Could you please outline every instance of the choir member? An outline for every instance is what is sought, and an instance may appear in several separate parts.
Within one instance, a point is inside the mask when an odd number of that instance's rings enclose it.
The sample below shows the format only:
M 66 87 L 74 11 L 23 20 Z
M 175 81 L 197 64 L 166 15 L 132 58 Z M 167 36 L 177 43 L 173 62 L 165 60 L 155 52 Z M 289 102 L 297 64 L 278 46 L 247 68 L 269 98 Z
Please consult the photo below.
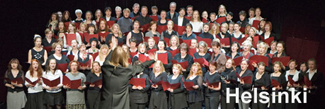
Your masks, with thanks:
M 311 81 L 311 86 L 307 87 L 306 85 L 303 87 L 308 89 L 307 100 L 308 104 L 309 102 L 309 107 L 307 108 L 320 108 L 319 105 L 320 104 L 322 103 L 320 99 L 316 99 L 319 98 L 322 94 L 320 93 L 323 93 L 322 90 L 324 86 L 324 78 L 323 73 L 318 71 L 317 67 L 317 63 L 315 59 L 313 58 L 312 58 L 308 60 L 308 69 L 306 73 L 307 78 Z
M 151 90 L 151 94 L 150 98 L 149 107 L 147 108 L 152 109 L 156 108 L 163 109 L 167 109 L 168 107 L 167 102 L 167 98 L 166 94 L 163 90 L 163 89 L 162 85 L 156 85 L 156 83 L 161 82 L 159 81 L 166 82 L 167 80 L 167 72 L 166 74 L 165 69 L 162 62 L 160 61 L 156 61 L 153 65 L 153 70 L 150 74 L 150 80 L 152 81 Z
M 102 74 L 101 67 L 99 62 L 94 62 L 92 65 L 92 69 L 90 74 L 89 72 L 86 78 L 87 83 L 88 82 L 92 82 L 88 85 L 87 96 L 87 102 L 89 106 L 90 109 L 99 109 L 101 93 L 100 89 L 101 90 L 102 85 L 91 84 L 102 79 Z
M 180 39 L 187 40 L 196 39 L 196 35 L 194 34 L 192 30 L 193 30 L 193 26 L 189 23 L 187 24 L 186 25 L 186 33 L 179 37 L 182 38 Z
M 153 49 L 157 49 L 156 41 L 151 37 L 152 38 L 149 38 L 147 43 L 148 43 L 147 47 L 148 45 L 147 50 Z
M 76 25 L 75 27 L 80 29 L 77 30 L 81 37 L 82 40 L 84 36 L 84 33 L 87 33 L 87 29 L 88 25 L 86 23 L 82 22 L 81 22 L 78 28 Z
M 286 87 L 286 82 L 285 73 L 280 71 L 283 71 L 284 67 L 282 63 L 279 61 L 275 61 L 277 62 L 274 62 L 273 66 L 274 72 L 271 74 L 270 75 L 271 80 L 275 80 L 279 82 L 280 85 L 278 86 L 273 86 L 272 83 L 270 89 L 272 89 L 272 91 L 270 92 L 275 92 L 277 96 L 278 92 L 280 92 L 284 91 Z M 279 96 L 282 98 L 278 98 L 280 97 L 278 96 L 273 97 L 271 94 L 270 99 L 271 97 L 270 101 L 272 101 L 274 97 L 275 98 L 275 102 L 270 102 L 270 107 L 268 108 L 273 109 L 285 109 L 284 96 L 285 95 Z M 279 100 L 283 100 L 281 102 L 281 104 Z M 275 89 L 274 91 L 273 89 L 274 87 Z
M 92 24 L 95 25 L 96 25 L 96 21 L 95 20 L 91 20 L 93 19 L 93 15 L 91 11 L 87 11 L 85 15 L 85 19 L 86 20 L 82 21 L 88 25 Z
M 137 43 L 138 44 L 143 41 L 144 34 L 143 36 L 143 34 L 140 30 L 140 22 L 136 20 L 136 21 L 133 22 L 133 30 L 127 35 L 126 42 L 127 45 L 130 46 L 130 44 L 129 40 L 133 37 L 136 39 Z
M 62 22 L 66 23 L 67 22 L 71 22 L 70 12 L 68 11 L 64 11 L 63 13 Z
M 203 23 L 205 23 L 204 20 L 208 21 L 209 17 L 208 19 L 209 15 L 208 17 L 208 12 L 207 11 L 203 11 L 201 17 L 202 15 L 202 19 Z
M 299 70 L 300 68 L 300 73 L 305 76 L 308 74 L 306 73 L 308 69 L 307 67 L 307 63 L 306 62 L 302 62 L 300 65 L 300 66 Z
M 228 28 L 228 24 L 226 23 L 222 23 L 221 25 L 221 29 L 220 33 L 219 33 L 215 36 L 218 36 L 216 37 L 220 39 L 229 38 L 229 42 L 231 42 L 231 35 L 227 32 Z M 225 48 L 226 52 L 229 51 L 230 46 L 226 46 L 222 44 L 224 46 L 222 46 L 224 50 Z
M 52 12 L 51 17 L 48 23 L 47 27 L 51 30 L 53 31 L 57 29 L 58 24 L 59 20 L 58 22 L 58 17 L 57 13 L 53 13 Z
M 145 109 L 149 98 L 148 97 L 148 91 L 150 88 L 150 83 L 149 76 L 146 74 L 142 72 L 140 73 L 139 73 L 133 76 L 133 78 L 140 78 L 145 79 L 145 87 L 139 86 L 135 86 L 130 84 L 129 86 L 130 92 L 130 107 L 133 109 Z M 136 61 L 135 63 L 134 61 L 134 65 L 140 65 L 141 63 L 140 61 Z
M 254 78 L 253 72 L 248 69 L 249 63 L 248 61 L 244 60 L 241 62 L 240 69 L 236 70 L 241 78 L 248 76 L 251 76 L 251 81 L 253 81 L 253 76 Z M 244 80 L 240 79 L 240 83 L 238 84 L 239 92 L 240 90 L 239 95 L 242 95 L 243 92 L 247 92 L 251 91 L 252 84 L 244 83 Z M 243 100 L 247 100 L 246 101 L 250 99 L 251 98 L 241 98 L 241 96 L 238 104 L 239 109 L 249 109 L 249 104 L 251 103 L 244 103 Z
M 109 33 L 109 27 L 107 25 L 106 20 L 103 20 L 103 19 L 99 21 L 99 24 L 97 32 L 98 33 L 101 40 L 99 40 L 100 42 L 100 44 L 107 44 L 106 41 L 106 37 Z
M 213 49 L 213 54 L 212 54 L 210 62 L 211 61 L 216 61 L 217 63 L 217 72 L 223 72 L 225 68 L 226 58 L 225 54 L 223 53 L 221 53 L 221 46 L 219 42 L 214 41 L 211 43 L 212 51 Z
M 57 109 L 61 109 L 61 107 L 63 103 L 64 99 L 62 93 L 62 89 L 61 89 L 63 85 L 62 83 L 63 77 L 62 78 L 63 74 L 61 71 L 62 70 L 57 69 L 57 61 L 54 59 L 50 59 L 45 70 L 42 75 L 42 78 L 45 78 L 49 80 L 54 80 L 59 78 L 60 79 L 60 83 L 57 86 L 51 87 L 45 84 L 43 80 L 43 82 L 42 85 L 45 90 L 45 94 L 44 95 L 45 101 L 44 101 L 47 105 L 47 109 L 52 109 L 56 108 Z M 56 107 L 53 107 L 54 106 Z
M 272 54 L 272 55 L 276 53 L 277 51 L 277 40 L 276 42 L 275 40 L 271 42 L 270 47 L 268 50 L 267 54 L 268 52 L 268 54 Z
M 158 31 L 157 30 L 157 22 L 153 21 L 150 22 L 150 27 L 148 31 L 145 35 L 145 37 L 160 37 L 160 35 Z
M 241 24 L 237 23 L 236 22 L 233 26 L 234 31 L 232 35 L 232 38 L 234 38 L 238 40 L 239 40 L 245 37 L 244 34 L 242 34 L 241 30 L 240 32 Z
M 193 16 L 193 6 L 192 5 L 188 5 L 186 8 L 186 14 L 187 12 L 186 16 L 191 17 Z
M 265 29 L 265 25 L 266 21 L 265 20 L 261 20 L 259 23 L 257 33 L 258 35 L 262 35 L 264 33 Z
M 179 13 L 178 17 L 174 17 L 172 20 L 176 25 L 181 26 L 186 26 L 187 23 L 189 23 L 189 20 L 184 17 L 185 15 L 185 8 L 181 8 L 179 12 Z
M 175 89 L 172 89 L 170 88 L 166 90 L 169 92 L 168 102 L 169 100 L 169 108 L 174 109 L 185 109 L 187 106 L 185 90 L 183 83 L 184 78 L 182 74 L 182 66 L 179 64 L 174 64 L 172 68 L 173 74 L 168 76 L 168 77 L 167 81 L 171 84 L 175 84 L 180 83 L 180 85 L 179 87 Z
M 191 19 L 190 23 L 193 27 L 193 32 L 197 33 L 201 33 L 203 27 L 203 23 L 200 18 L 200 15 L 198 10 L 195 10 L 193 13 L 192 17 L 191 15 Z
M 129 45 L 130 48 L 129 49 L 130 53 L 134 53 L 138 52 L 137 46 L 136 42 L 137 42 L 135 38 L 133 38 L 135 37 L 131 38 L 129 42 L 130 42 L 130 47 Z M 133 57 L 132 56 L 132 58 L 133 58 Z
M 97 31 L 96 26 L 94 24 L 90 24 L 88 27 L 87 31 L 88 35 L 85 35 L 83 39 L 82 39 L 84 43 L 87 47 L 90 47 L 91 45 L 91 40 L 89 40 L 95 38 L 97 40 L 97 44 L 99 39 L 100 41 L 100 38 L 98 34 L 96 33 Z M 89 35 L 94 35 L 96 36 L 92 38 L 88 38 L 88 40 L 86 40 L 86 37 L 92 37 Z
M 191 39 L 191 43 L 189 48 L 192 49 L 196 49 L 197 52 L 198 50 L 198 44 L 197 39 Z
M 157 49 L 156 54 L 167 53 L 167 57 L 168 63 L 163 65 L 165 66 L 164 67 L 167 73 L 168 73 L 172 72 L 170 71 L 172 67 L 172 65 L 171 61 L 173 58 L 170 52 L 169 53 L 166 49 L 167 46 L 164 40 L 159 40 L 158 44 L 157 45 Z
M 148 11 L 148 10 L 147 6 L 142 6 L 141 9 L 141 13 L 137 18 L 136 16 L 135 21 L 139 21 L 141 27 L 142 26 L 146 24 L 149 24 L 152 20 L 148 15 L 147 17 Z M 148 30 L 143 30 L 143 28 L 141 28 L 141 30 L 146 31 Z
M 139 54 L 145 55 L 146 57 L 150 56 L 145 52 L 147 52 L 146 45 L 144 43 L 140 43 L 137 48 L 137 52 L 138 52 L 132 59 L 132 63 L 134 63 L 139 60 Z
M 264 29 L 265 30 L 263 34 L 261 36 L 265 39 L 267 39 L 271 37 L 274 37 L 274 40 L 280 40 L 276 38 L 278 37 L 275 37 L 275 34 L 271 32 L 272 30 L 272 23 L 269 21 L 268 20 L 265 24 Z
M 94 54 L 99 52 L 99 49 L 97 47 L 99 46 L 98 41 L 96 38 L 91 38 L 89 42 L 90 44 L 90 48 L 89 48 L 85 51 L 90 54 Z
M 231 57 L 229 58 L 234 59 L 243 55 L 238 51 L 240 50 L 240 46 L 238 42 L 233 42 L 231 45 L 231 51 L 226 54 L 226 56 Z
M 253 85 L 252 83 L 254 89 L 252 90 L 257 90 L 257 94 L 258 92 L 256 99 L 257 99 L 257 103 L 252 103 L 252 109 L 267 109 L 267 103 L 264 103 L 260 102 L 261 96 L 260 98 L 260 93 L 263 92 L 267 92 L 268 90 L 268 88 L 267 88 L 270 84 L 271 83 L 270 76 L 265 70 L 266 67 L 264 62 L 259 62 L 257 66 L 258 66 L 257 71 L 254 76 L 253 83 Z
M 47 64 L 48 66 L 49 60 L 54 59 L 56 60 L 57 64 L 63 64 L 70 63 L 70 61 L 67 57 L 67 56 L 62 54 L 61 52 L 63 47 L 62 44 L 58 43 L 53 43 L 52 47 L 54 50 L 54 54 L 53 54 L 50 56 L 48 58 L 46 62 L 46 66 Z M 68 71 L 66 70 L 67 71 L 62 71 L 65 73 Z
M 248 23 L 248 19 L 246 18 L 247 16 L 245 11 L 243 10 L 242 9 L 239 13 L 239 21 L 236 22 L 241 25 L 239 26 L 241 27 L 245 27 Z
M 83 13 L 81 9 L 76 9 L 75 12 L 75 14 L 77 18 L 71 22 L 78 23 L 83 22 L 82 15 Z
M 287 86 L 286 88 L 289 94 L 289 97 L 292 97 L 290 91 L 297 92 L 298 92 L 300 88 L 298 87 L 301 87 L 299 83 L 290 84 L 289 80 L 289 76 L 294 82 L 298 82 L 304 79 L 304 76 L 296 69 L 297 65 L 296 60 L 292 59 L 291 59 L 288 64 L 289 68 L 290 69 L 286 71 L 285 76 L 287 82 Z M 297 102 L 293 103 L 291 101 L 288 103 L 286 103 L 285 108 L 286 109 L 298 109 L 298 104 Z
M 254 8 L 250 8 L 248 11 L 248 16 L 249 14 L 248 21 L 249 21 L 248 24 L 252 25 L 253 21 L 253 20 L 255 17 L 255 9 Z
M 53 31 L 49 30 L 51 29 L 46 29 L 44 33 L 45 33 L 45 37 L 42 41 L 43 48 L 44 47 L 50 47 L 54 42 L 58 42 L 57 41 L 54 37 L 53 39 Z
M 249 35 L 250 30 L 252 27 L 252 25 L 251 24 L 247 24 L 245 27 L 245 35 Z
M 277 44 L 276 48 L 277 50 L 277 52 L 273 54 L 273 57 L 280 57 L 278 58 L 283 57 L 287 56 L 285 52 L 285 43 L 283 41 L 279 41 Z
M 123 36 L 123 34 L 119 25 L 115 23 L 115 24 L 112 25 L 112 27 L 110 31 L 111 31 L 110 34 L 107 35 L 105 39 L 106 40 L 106 44 L 109 44 L 109 41 L 115 41 L 113 42 L 119 45 L 125 43 L 125 36 Z
M 232 22 L 233 23 L 235 22 L 232 21 L 233 17 L 233 13 L 232 12 L 228 12 L 226 18 L 226 23 L 228 23 L 228 24 Z
M 78 41 L 79 45 L 82 44 L 82 39 L 80 35 L 76 30 L 75 23 L 69 23 L 68 29 L 66 34 L 75 34 L 76 36 L 76 40 Z M 64 48 L 67 48 L 71 46 L 70 44 L 69 46 L 67 40 L 63 40 L 64 46 Z M 82 25 L 81 23 L 80 26 Z M 64 36 L 67 37 L 69 36 Z
M 230 101 L 229 103 L 227 102 L 226 97 L 227 96 L 226 93 L 228 87 L 230 89 L 228 90 L 232 93 L 236 92 L 235 91 L 236 86 L 237 86 L 236 82 L 230 80 L 235 80 L 237 79 L 236 75 L 235 62 L 234 63 L 233 59 L 228 59 L 226 62 L 225 69 L 222 73 L 221 71 L 221 88 L 222 88 L 221 93 L 221 108 L 224 109 L 234 109 L 235 105 L 235 98 L 231 97 L 229 101 Z
M 182 43 L 179 48 L 180 53 L 179 53 L 174 56 L 174 60 L 176 60 L 178 62 L 185 62 L 187 61 L 189 65 L 188 66 L 190 67 L 186 68 L 183 68 L 182 70 L 184 77 L 187 77 L 188 73 L 189 75 L 190 68 L 192 64 L 194 61 L 193 62 L 193 57 L 188 54 L 189 48 L 187 45 L 188 44 Z
M 178 49 L 179 45 L 180 45 L 179 42 L 179 37 L 175 35 L 173 35 L 170 40 L 169 43 L 169 47 L 167 49 L 168 51 L 172 51 Z
M 269 46 L 264 42 L 261 42 L 257 44 L 258 51 L 257 55 L 264 56 L 268 58 L 268 65 L 269 66 L 265 67 L 265 71 L 270 73 L 271 71 L 272 73 L 272 64 L 271 57 L 266 53 Z M 258 67 L 257 64 L 258 63 L 253 62 L 252 66 L 253 65 L 256 69 Z
M 134 3 L 133 8 L 132 6 L 133 11 L 130 13 L 130 17 L 133 18 L 141 15 L 141 12 L 139 12 L 140 8 L 140 5 L 138 3 Z
M 167 30 L 163 31 L 161 34 L 160 40 L 161 39 L 162 39 L 166 38 L 171 39 L 172 34 L 173 35 L 180 36 L 177 34 L 179 33 L 173 30 L 174 24 L 174 22 L 172 21 L 168 21 L 167 24 Z
M 204 81 L 203 85 L 205 86 L 205 103 L 206 109 L 217 109 L 219 107 L 220 97 L 221 81 L 221 77 L 219 72 L 217 72 L 217 62 L 213 61 L 209 63 L 209 72 L 206 72 L 204 77 Z M 218 82 L 219 85 L 216 87 L 212 86 L 208 86 L 208 83 L 216 83 L 214 82 Z
M 203 89 L 202 84 L 203 86 L 203 75 L 202 77 L 203 72 L 202 71 L 199 63 L 195 62 L 192 66 L 190 72 L 190 73 L 186 79 L 186 82 L 193 82 L 194 84 L 195 85 L 191 87 L 195 90 L 192 90 L 187 92 L 187 98 L 188 104 L 190 109 L 201 109 L 202 107 L 202 103 L 204 100 Z
M 15 82 L 11 82 L 11 80 L 17 79 L 20 78 L 24 81 L 25 75 L 24 77 L 24 72 L 22 71 L 22 67 L 20 64 L 18 59 L 14 58 L 12 59 L 11 59 L 8 65 L 8 68 L 5 73 L 4 77 L 9 79 L 10 81 L 9 81 L 5 79 L 4 82 L 4 83 L 7 88 L 7 97 L 6 95 L 7 101 L 6 100 L 7 105 L 6 105 L 8 109 L 20 109 L 24 108 L 27 100 L 23 87 L 23 84 L 21 83 Z
M 101 10 L 99 9 L 98 8 L 95 12 L 95 18 L 96 24 L 98 27 L 100 22 L 103 18 L 103 14 Z
M 210 17 L 209 23 L 211 24 L 212 23 L 216 23 L 216 18 L 217 20 L 216 16 L 217 17 L 215 12 L 211 12 L 210 15 L 209 19 Z
M 167 21 L 166 15 L 167 17 L 167 14 L 165 10 L 162 10 L 160 13 L 160 19 L 158 19 L 157 24 L 158 25 L 167 25 L 168 19 Z
M 179 14 L 176 12 L 176 3 L 175 2 L 171 2 L 169 6 L 170 11 L 167 12 L 167 19 L 172 19 L 177 18 Z
M 102 66 L 105 60 L 109 53 L 110 53 L 111 49 L 109 49 L 108 45 L 105 44 L 100 46 L 102 47 L 100 48 L 98 56 L 95 58 L 95 61 L 99 63 L 100 65 L 101 66 Z
M 92 55 L 88 54 L 86 51 L 86 46 L 83 44 L 79 46 L 79 51 L 77 55 L 77 56 L 74 57 L 74 60 L 79 62 L 80 63 L 87 63 L 89 60 L 90 62 L 91 60 L 90 65 L 86 66 L 80 66 L 78 67 L 80 71 L 86 75 L 87 75 L 89 69 L 90 71 L 91 67 L 91 66 L 93 62 L 93 58 Z
M 207 61 L 209 61 L 211 58 L 211 56 L 208 52 L 208 46 L 206 42 L 202 41 L 201 40 L 198 44 L 198 52 L 194 53 L 193 58 L 196 59 L 203 58 Z M 203 72 L 207 72 L 206 66 L 203 64 L 202 69 Z
M 207 38 L 213 40 L 214 38 L 214 36 L 210 33 L 209 32 L 210 25 L 208 24 L 203 24 L 203 32 L 201 34 L 197 35 L 202 38 Z
M 54 38 L 57 39 L 58 39 L 59 33 L 62 32 L 66 32 L 67 28 L 65 27 L 65 23 L 61 21 L 58 23 L 58 29 L 54 31 L 53 32 Z
M 28 71 L 27 70 L 25 79 L 27 79 L 31 81 L 31 82 L 38 81 L 35 85 L 28 83 L 30 82 L 25 81 L 24 83 L 27 88 L 28 88 L 27 91 L 28 91 L 27 98 L 28 99 L 26 104 L 25 109 L 42 109 L 43 107 L 43 92 L 42 81 L 38 80 L 42 77 L 43 70 L 39 61 L 35 59 L 34 58 L 31 62 L 31 64 Z
M 245 40 L 242 44 L 243 48 L 243 52 L 242 50 L 241 55 L 244 57 L 242 58 L 248 59 L 252 56 L 254 55 L 254 54 L 250 52 L 250 51 L 252 47 L 252 45 L 251 41 L 246 40 L 246 42 Z
M 235 23 L 232 22 L 228 23 L 229 28 L 228 29 L 227 33 L 228 33 L 232 36 L 234 32 L 234 24 Z
M 224 17 L 226 17 L 227 13 L 226 7 L 222 4 L 221 4 L 218 9 L 218 13 L 217 18 Z
M 102 98 L 101 109 L 105 109 L 109 108 L 116 109 L 130 109 L 129 92 L 129 81 L 132 77 L 141 72 L 146 68 L 150 66 L 154 61 L 154 55 L 149 55 L 149 57 L 150 61 L 147 61 L 139 65 L 131 66 L 128 62 L 129 56 L 123 48 L 118 46 L 112 51 L 112 55 L 111 60 L 105 61 L 103 66 L 100 68 L 102 68 L 103 80 L 103 85 Z
M 211 34 L 212 34 L 214 39 L 218 38 L 217 34 L 219 34 L 219 27 L 217 23 L 209 23 L 211 24 L 211 28 L 209 32 Z
M 261 21 L 265 19 L 261 16 L 261 10 L 258 6 L 255 10 L 255 17 L 250 19 L 249 20 L 249 24 L 251 24 L 252 25 L 254 20 L 258 20 Z
M 123 10 L 123 18 L 120 18 L 117 23 L 118 23 L 121 28 L 121 32 L 124 33 L 129 32 L 133 29 L 131 29 L 132 25 L 132 21 L 129 17 L 130 13 L 130 10 L 127 8 Z
M 40 35 L 35 34 L 34 39 L 34 44 L 35 46 L 31 49 L 29 50 L 28 55 L 28 63 L 32 64 L 31 63 L 32 58 L 33 59 L 37 59 L 41 64 L 42 65 L 44 66 L 45 64 L 45 59 L 46 61 L 48 57 L 47 52 L 45 49 L 44 50 L 41 44 L 42 44 L 42 39 Z
M 116 6 L 115 9 L 115 15 L 116 15 L 115 17 L 118 21 L 120 17 L 121 19 L 122 15 L 122 8 L 120 6 Z
M 152 6 L 151 8 L 151 12 L 152 12 L 151 16 L 158 16 L 159 19 L 160 17 L 158 14 L 158 7 L 156 6 Z
M 78 61 L 71 61 L 69 65 L 70 67 L 70 72 L 68 72 L 65 76 L 69 78 L 72 82 L 72 80 L 77 80 L 81 79 L 81 82 L 79 87 L 77 88 L 79 89 L 71 89 L 70 90 L 71 86 L 67 85 L 62 86 L 67 90 L 66 93 L 66 108 L 69 109 L 86 109 L 85 98 L 84 94 L 84 90 L 86 87 L 87 86 L 83 83 L 86 82 L 86 76 L 82 73 L 78 71 L 79 63 Z
M 71 55 L 77 56 L 77 55 L 79 51 L 78 46 L 78 42 L 76 40 L 72 40 L 71 43 L 70 49 L 67 54 L 68 55 L 66 56 Z
M 105 10 L 105 17 L 104 17 L 106 21 L 115 21 L 116 23 L 116 18 L 111 16 L 112 10 L 110 7 L 106 7 Z

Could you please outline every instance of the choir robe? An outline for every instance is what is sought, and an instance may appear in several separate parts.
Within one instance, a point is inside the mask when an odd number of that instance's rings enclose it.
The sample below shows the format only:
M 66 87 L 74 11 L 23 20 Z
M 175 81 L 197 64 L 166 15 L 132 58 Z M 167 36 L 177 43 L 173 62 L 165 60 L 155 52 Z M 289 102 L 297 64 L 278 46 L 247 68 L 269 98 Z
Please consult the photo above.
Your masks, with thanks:
M 158 88 L 151 88 L 151 96 L 149 106 L 148 108 L 151 109 L 156 109 L 154 108 L 161 109 L 167 109 L 168 107 L 167 101 L 167 97 L 165 91 L 163 91 L 163 89 L 162 85 L 158 85 Z M 165 72 L 163 72 L 156 77 L 155 76 L 155 75 L 152 71 L 150 74 L 150 79 L 152 82 L 154 84 L 160 81 L 162 81 L 166 82 L 167 80 L 167 73 Z
M 181 54 L 179 53 L 175 55 L 174 60 L 176 60 L 178 62 L 183 62 L 187 61 L 189 65 L 188 66 L 187 68 L 183 68 L 187 70 L 185 71 L 183 71 L 184 78 L 185 77 L 187 77 L 188 73 L 189 75 L 190 69 L 191 67 L 194 62 L 192 56 L 191 56 L 187 54 L 185 57 L 186 58 L 181 58 Z
M 132 77 L 138 73 L 142 72 L 143 70 L 144 69 L 148 67 L 156 61 L 153 60 L 147 61 L 141 64 L 133 66 L 123 67 L 121 65 L 117 66 L 116 67 L 110 64 L 108 60 L 106 60 L 103 65 L 102 67 L 103 77 L 103 87 L 102 98 L 101 109 L 130 109 L 129 94 L 129 90 L 128 85 L 129 87 L 129 81 Z
M 169 92 L 169 108 L 174 109 L 181 109 L 187 107 L 186 96 L 185 91 L 186 89 L 184 87 L 183 82 L 182 80 L 184 79 L 183 75 L 179 75 L 176 79 L 172 79 L 173 75 L 171 75 L 168 77 L 168 81 L 171 85 L 172 84 L 180 83 L 180 87 L 178 88 L 173 90 L 173 92 Z

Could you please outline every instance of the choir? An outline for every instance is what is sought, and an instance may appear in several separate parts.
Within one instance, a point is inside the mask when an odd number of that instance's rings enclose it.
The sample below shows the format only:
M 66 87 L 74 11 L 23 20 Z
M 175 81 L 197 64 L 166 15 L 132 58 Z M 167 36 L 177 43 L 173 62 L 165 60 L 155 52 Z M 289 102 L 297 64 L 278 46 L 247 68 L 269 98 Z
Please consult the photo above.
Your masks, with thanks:
M 83 15 L 82 9 L 75 9 L 76 20 L 72 19 L 69 11 L 52 13 L 45 30 L 43 40 L 40 34 L 34 34 L 34 47 L 28 51 L 28 62 L 30 66 L 26 74 L 22 70 L 19 60 L 14 58 L 9 62 L 7 71 L 4 76 L 4 82 L 7 89 L 7 109 L 19 109 L 23 108 L 30 109 L 59 109 L 63 108 L 70 109 L 105 109 L 109 108 L 118 109 L 204 109 L 232 109 L 236 108 L 243 109 L 295 109 L 316 108 L 320 101 L 316 99 L 324 85 L 324 78 L 323 73 L 317 71 L 317 61 L 313 58 L 303 63 L 299 64 L 285 53 L 286 49 L 286 44 L 278 39 L 272 31 L 272 23 L 261 16 L 261 8 L 250 8 L 247 13 L 243 9 L 239 13 L 239 22 L 232 21 L 234 14 L 226 11 L 226 6 L 221 4 L 216 12 L 203 11 L 202 14 L 191 5 L 177 10 L 175 1 L 169 4 L 169 11 L 159 10 L 157 6 L 148 7 L 135 3 L 131 10 L 127 8 L 123 9 L 117 5 L 113 11 L 109 6 L 103 10 L 97 9 L 95 13 L 88 11 Z M 308 104 L 295 102 L 285 103 L 285 96 L 280 96 L 282 92 L 287 92 L 291 98 L 293 92 L 307 92 L 307 96 L 298 96 L 301 100 L 306 99 Z M 270 93 L 270 101 L 266 103 L 259 101 L 260 96 L 249 98 L 240 95 L 255 92 L 259 94 Z M 239 90 L 239 97 L 227 97 L 229 93 L 235 93 L 237 88 Z M 115 58 L 122 53 L 123 59 Z M 113 70 L 106 66 L 114 66 Z M 116 16 L 111 16 L 114 11 Z M 26 94 L 24 88 L 28 89 Z M 121 67 L 128 67 L 122 70 Z M 121 59 L 126 61 L 121 63 Z M 147 13 L 151 10 L 152 14 Z

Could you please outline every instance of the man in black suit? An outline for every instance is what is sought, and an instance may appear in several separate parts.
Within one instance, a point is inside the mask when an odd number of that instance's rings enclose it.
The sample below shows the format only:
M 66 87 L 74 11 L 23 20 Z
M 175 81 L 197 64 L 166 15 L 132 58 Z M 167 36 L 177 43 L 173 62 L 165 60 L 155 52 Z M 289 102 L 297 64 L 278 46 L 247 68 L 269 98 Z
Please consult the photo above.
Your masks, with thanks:
M 186 26 L 187 23 L 189 23 L 189 20 L 184 17 L 185 15 L 185 8 L 181 8 L 179 12 L 179 16 L 175 18 L 171 21 L 175 22 L 173 23 L 179 26 Z
M 104 17 L 106 21 L 116 21 L 116 18 L 111 16 L 112 10 L 110 7 L 106 7 L 105 10 L 105 17 Z

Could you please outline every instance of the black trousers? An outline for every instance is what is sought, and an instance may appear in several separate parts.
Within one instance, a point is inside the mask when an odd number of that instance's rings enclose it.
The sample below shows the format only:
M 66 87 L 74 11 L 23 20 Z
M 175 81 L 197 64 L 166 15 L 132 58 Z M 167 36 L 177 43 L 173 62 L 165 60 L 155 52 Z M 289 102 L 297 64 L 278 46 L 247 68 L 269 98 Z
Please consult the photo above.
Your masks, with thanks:
M 134 109 L 145 109 L 146 107 L 146 103 L 131 103 L 133 102 L 130 103 L 131 107 L 129 108 Z
M 202 102 L 192 102 L 194 103 L 189 103 L 189 108 L 192 109 L 202 109 Z
M 226 95 L 221 95 L 221 109 L 234 109 L 235 105 L 235 97 L 230 97 L 230 101 L 228 104 L 227 101 Z
M 100 95 L 101 95 L 99 91 L 89 91 L 88 89 L 87 94 L 87 102 L 90 109 L 99 109 L 100 101 Z
M 206 96 L 205 99 L 205 105 L 206 109 L 217 109 L 219 105 L 220 99 L 220 94 L 221 93 L 217 92 L 215 93 L 211 96 Z

